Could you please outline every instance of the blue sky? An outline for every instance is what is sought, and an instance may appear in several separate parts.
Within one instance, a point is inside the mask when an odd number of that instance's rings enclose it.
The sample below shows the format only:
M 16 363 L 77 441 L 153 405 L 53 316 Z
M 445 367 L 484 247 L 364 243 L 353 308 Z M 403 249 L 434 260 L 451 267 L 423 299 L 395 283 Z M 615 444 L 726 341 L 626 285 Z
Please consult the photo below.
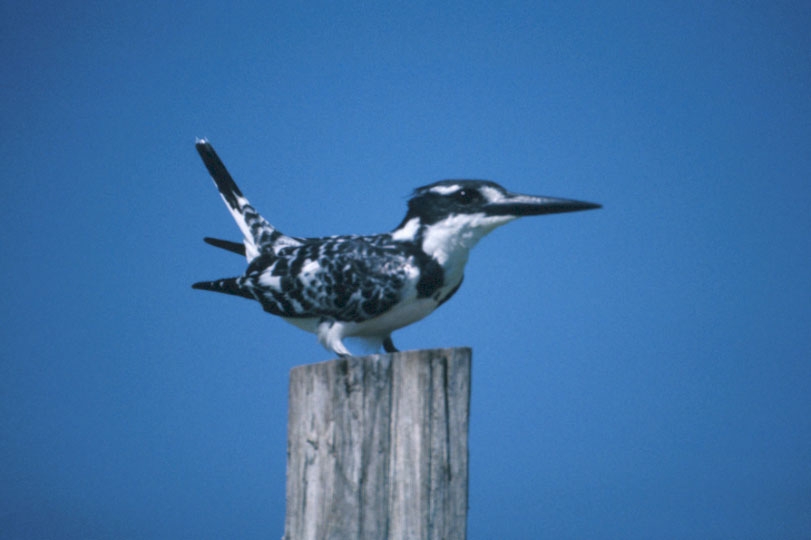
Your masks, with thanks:
M 473 251 L 461 292 L 429 318 L 394 334 L 401 349 L 470 345 L 474 351 L 470 453 L 469 538 L 803 538 L 811 528 L 811 216 L 811 7 L 805 2 L 411 3 L 171 3 L 149 2 L 3 2 L 0 156 L 3 167 L 0 225 L 5 293 L 0 306 L 0 538 L 278 538 L 283 531 L 288 371 L 295 365 L 330 359 L 313 337 L 263 313 L 258 304 L 190 289 L 195 281 L 239 274 L 244 261 L 202 243 L 203 235 L 238 239 L 237 231 L 194 149 L 195 137 L 209 137 L 247 196 L 281 231 L 300 236 L 383 232 L 399 224 L 411 189 L 445 177 L 489 178 L 515 191 L 601 202 L 603 210 L 520 220 L 492 233 Z

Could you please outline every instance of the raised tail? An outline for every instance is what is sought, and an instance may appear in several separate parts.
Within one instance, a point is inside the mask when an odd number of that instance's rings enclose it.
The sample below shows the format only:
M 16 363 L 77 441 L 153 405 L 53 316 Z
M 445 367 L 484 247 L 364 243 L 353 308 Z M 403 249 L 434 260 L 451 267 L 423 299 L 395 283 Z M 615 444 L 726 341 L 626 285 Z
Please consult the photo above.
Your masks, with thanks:
M 284 236 L 261 216 L 243 195 L 210 143 L 204 139 L 197 139 L 196 148 L 218 189 L 225 203 L 244 236 L 244 253 L 249 262 L 257 257 L 262 250 L 269 249 L 282 239 L 284 244 L 297 243 L 294 239 Z M 214 243 L 219 247 L 225 247 Z M 233 251 L 235 249 L 225 248 Z

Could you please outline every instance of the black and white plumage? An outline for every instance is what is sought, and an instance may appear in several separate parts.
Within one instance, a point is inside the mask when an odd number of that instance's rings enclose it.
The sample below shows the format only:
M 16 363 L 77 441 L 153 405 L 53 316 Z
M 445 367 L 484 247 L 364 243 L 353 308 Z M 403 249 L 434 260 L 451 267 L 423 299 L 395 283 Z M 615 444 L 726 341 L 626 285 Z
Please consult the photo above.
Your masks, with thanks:
M 198 139 L 196 147 L 244 237 L 243 244 L 206 237 L 209 244 L 246 256 L 249 265 L 243 276 L 193 284 L 194 288 L 226 293 L 258 301 L 266 311 L 316 335 L 323 346 L 341 356 L 350 354 L 342 340 L 347 337 L 358 337 L 378 341 L 388 353 L 396 350 L 391 339 L 391 332 L 425 317 L 454 294 L 461 284 L 469 250 L 485 235 L 497 227 L 522 216 L 558 213 L 598 208 L 598 204 L 564 199 L 513 194 L 493 182 L 480 180 L 444 180 L 417 189 L 409 201 L 407 214 L 398 227 L 389 233 L 368 236 L 350 235 L 319 238 L 298 238 L 283 234 L 267 222 L 244 197 L 208 141 Z

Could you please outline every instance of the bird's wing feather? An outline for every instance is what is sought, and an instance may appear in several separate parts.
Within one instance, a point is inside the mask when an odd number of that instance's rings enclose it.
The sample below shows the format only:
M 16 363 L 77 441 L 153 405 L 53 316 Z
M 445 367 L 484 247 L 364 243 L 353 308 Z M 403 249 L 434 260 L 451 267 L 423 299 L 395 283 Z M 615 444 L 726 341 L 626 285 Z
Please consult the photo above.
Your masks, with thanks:
M 236 242 L 214 238 L 209 237 L 205 237 L 204 241 L 210 245 L 235 253 L 246 257 L 246 249 L 244 244 Z
M 307 242 L 302 245 L 283 249 L 277 254 L 258 257 L 247 270 L 243 286 L 247 287 L 268 312 L 285 317 L 300 318 L 316 317 L 333 320 L 358 322 L 372 318 L 386 312 L 400 299 L 405 286 L 410 279 L 416 279 L 419 272 L 411 255 L 375 243 L 367 237 L 338 237 Z

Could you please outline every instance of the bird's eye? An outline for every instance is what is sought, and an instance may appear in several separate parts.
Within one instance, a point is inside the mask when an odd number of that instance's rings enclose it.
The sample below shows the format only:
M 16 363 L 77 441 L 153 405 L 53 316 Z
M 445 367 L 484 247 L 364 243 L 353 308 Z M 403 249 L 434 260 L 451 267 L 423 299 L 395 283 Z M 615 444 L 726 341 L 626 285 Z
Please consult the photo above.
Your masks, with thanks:
M 479 199 L 481 197 L 477 191 L 468 189 L 461 189 L 453 194 L 454 199 L 458 202 L 465 205 L 470 204 Z

